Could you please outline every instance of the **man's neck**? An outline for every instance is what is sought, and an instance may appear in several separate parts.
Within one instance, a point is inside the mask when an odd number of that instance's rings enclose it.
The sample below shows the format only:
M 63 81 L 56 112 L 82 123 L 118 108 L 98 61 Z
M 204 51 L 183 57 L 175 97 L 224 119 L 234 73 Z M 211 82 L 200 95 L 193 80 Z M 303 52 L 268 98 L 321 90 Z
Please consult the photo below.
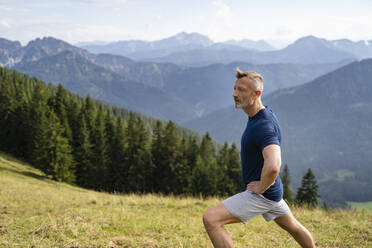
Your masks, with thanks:
M 246 114 L 250 117 L 252 117 L 256 115 L 260 110 L 265 108 L 265 107 L 262 103 L 261 101 L 256 101 L 255 104 L 248 109 L 243 109 Z

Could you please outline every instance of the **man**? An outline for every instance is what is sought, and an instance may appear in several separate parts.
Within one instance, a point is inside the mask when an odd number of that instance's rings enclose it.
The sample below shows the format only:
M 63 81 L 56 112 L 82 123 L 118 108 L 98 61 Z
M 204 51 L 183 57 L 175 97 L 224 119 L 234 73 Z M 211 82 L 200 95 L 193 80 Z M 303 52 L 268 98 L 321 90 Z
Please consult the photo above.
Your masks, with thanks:
M 237 79 L 234 86 L 233 96 L 235 101 L 235 108 L 241 108 L 247 114 L 249 118 L 247 126 L 242 136 L 241 147 L 242 175 L 246 190 L 227 199 L 221 203 L 207 210 L 203 217 L 203 223 L 214 247 L 234 247 L 232 240 L 228 233 L 224 228 L 225 224 L 241 222 L 246 223 L 252 218 L 257 216 L 262 215 L 266 221 L 274 220 L 279 226 L 291 234 L 298 243 L 303 247 L 315 247 L 312 236 L 309 231 L 298 222 L 291 213 L 287 204 L 282 198 L 283 194 L 282 185 L 279 175 L 281 163 L 281 152 L 280 148 L 281 138 L 281 133 L 278 121 L 272 110 L 264 106 L 261 101 L 261 97 L 263 89 L 262 76 L 255 72 L 243 72 L 237 69 L 236 74 Z

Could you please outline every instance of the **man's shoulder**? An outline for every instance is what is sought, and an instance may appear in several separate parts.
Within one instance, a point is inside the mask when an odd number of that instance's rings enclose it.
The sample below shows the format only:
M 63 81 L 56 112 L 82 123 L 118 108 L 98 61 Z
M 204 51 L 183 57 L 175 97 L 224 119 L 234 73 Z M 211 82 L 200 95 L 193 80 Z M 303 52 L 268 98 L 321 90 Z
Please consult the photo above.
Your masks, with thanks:
M 260 120 L 261 122 L 266 124 L 269 125 L 279 126 L 279 122 L 278 119 L 274 113 L 271 108 L 266 108 L 262 117 Z
M 262 125 L 262 124 L 271 125 L 277 123 L 278 121 L 275 115 L 272 111 L 271 109 L 265 109 L 265 110 L 258 120 L 256 121 Z
M 277 118 L 271 109 L 271 108 L 266 107 L 259 116 L 259 117 L 254 120 L 251 124 L 252 125 L 248 125 L 251 132 L 257 134 L 262 132 L 275 131 L 280 128 L 279 122 Z
M 266 107 L 263 112 L 263 113 L 262 117 L 266 119 L 269 118 L 269 119 L 274 118 L 275 118 L 275 115 L 272 109 L 268 107 Z
M 278 134 L 280 131 L 280 126 L 278 121 L 271 109 L 267 109 L 267 111 L 265 111 L 265 114 L 261 116 L 261 117 L 258 121 L 256 126 L 255 124 L 254 133 L 255 133 L 259 136 L 265 136 L 274 134 Z

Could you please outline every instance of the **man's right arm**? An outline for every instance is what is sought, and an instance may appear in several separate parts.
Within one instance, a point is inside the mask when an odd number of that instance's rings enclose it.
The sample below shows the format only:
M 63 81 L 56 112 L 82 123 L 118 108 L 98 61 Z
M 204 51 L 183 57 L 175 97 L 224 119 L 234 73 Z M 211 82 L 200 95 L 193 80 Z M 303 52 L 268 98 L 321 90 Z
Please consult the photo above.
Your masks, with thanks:
M 263 194 L 270 186 L 274 184 L 277 177 L 279 175 L 281 163 L 281 154 L 280 145 L 272 144 L 265 147 L 262 152 L 264 160 L 264 164 L 262 169 L 260 181 L 256 181 L 252 182 L 247 185 L 247 189 L 254 192 L 258 194 Z

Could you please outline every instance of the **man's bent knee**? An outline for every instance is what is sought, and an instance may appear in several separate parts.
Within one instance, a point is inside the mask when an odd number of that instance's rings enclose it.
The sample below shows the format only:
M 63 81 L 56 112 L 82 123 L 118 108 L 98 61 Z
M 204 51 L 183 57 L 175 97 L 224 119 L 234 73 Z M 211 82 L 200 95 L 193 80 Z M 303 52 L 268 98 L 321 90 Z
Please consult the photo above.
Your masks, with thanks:
M 214 207 L 212 207 L 205 212 L 203 216 L 203 222 L 206 229 L 209 229 L 214 228 L 219 226 L 219 224 L 216 217 L 217 217 L 216 214 L 217 214 L 216 211 L 213 210 Z
M 223 226 L 226 224 L 241 222 L 240 220 L 233 216 L 231 214 L 225 207 L 222 203 L 210 208 L 205 212 L 203 216 L 203 220 L 204 226 L 208 229 L 218 228 Z

